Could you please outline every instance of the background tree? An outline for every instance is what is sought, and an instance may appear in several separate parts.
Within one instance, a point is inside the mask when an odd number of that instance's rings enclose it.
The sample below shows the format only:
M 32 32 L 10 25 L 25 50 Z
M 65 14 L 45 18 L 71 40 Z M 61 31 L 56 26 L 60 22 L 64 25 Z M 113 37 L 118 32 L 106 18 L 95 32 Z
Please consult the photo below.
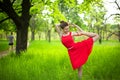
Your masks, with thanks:
M 114 17 L 114 19 L 116 23 L 115 31 L 114 31 L 116 35 L 118 37 L 119 43 L 120 41 L 120 22 L 119 24 L 120 20 L 120 16 L 118 15 Z
M 105 9 L 103 5 L 103 3 L 101 0 L 98 4 L 98 2 L 92 2 L 91 5 L 90 3 L 88 7 L 90 8 L 85 10 L 87 11 L 83 10 L 85 11 L 81 11 L 83 12 L 83 17 L 84 15 L 83 19 L 85 19 L 83 21 L 87 27 L 87 31 L 90 31 L 98 33 L 100 36 L 99 43 L 103 42 L 102 41 L 102 39 L 103 37 L 101 36 L 105 36 L 101 34 L 104 34 L 103 31 L 104 33 L 103 29 L 105 28 L 104 25 L 104 18 L 106 10 Z M 88 3 L 86 2 L 82 4 L 86 4 L 85 3 L 87 4 Z
M 28 31 L 29 21 L 31 16 L 30 16 L 29 12 L 31 5 L 30 0 L 1 0 L 0 3 L 0 10 L 6 14 L 7 14 L 7 18 L 8 16 L 11 20 L 12 19 L 16 26 L 17 37 L 16 40 L 16 53 L 19 54 L 21 50 L 22 51 L 25 51 L 27 48 L 27 41 Z M 20 14 L 17 13 L 21 12 L 20 13 Z
M 31 33 L 31 41 L 35 40 L 35 31 L 37 26 L 36 25 L 36 18 L 35 17 L 36 15 L 35 14 L 31 17 L 30 21 L 30 25 Z
M 42 17 L 42 12 L 44 8 L 44 1 L 40 0 L 32 0 L 31 5 L 32 5 L 30 9 L 30 13 L 32 17 L 31 18 L 30 22 L 31 36 L 31 40 L 35 40 L 35 34 L 37 27 L 41 26 L 39 25 L 40 26 L 37 25 L 38 21 L 38 16 Z
M 109 33 L 107 37 L 107 40 L 112 36 L 114 35 L 118 37 L 119 42 L 120 42 L 119 38 L 120 40 L 120 30 L 119 25 L 120 17 L 120 13 L 118 12 L 114 14 L 112 14 L 108 17 L 107 17 L 105 21 L 107 22 L 107 20 L 109 20 L 112 16 L 113 18 L 114 25 L 111 25 L 111 29 L 106 32 L 110 32 Z M 116 6 L 112 6 L 115 7 L 116 9 L 116 10 L 120 11 L 120 5 L 119 0 L 114 0 L 113 2 L 109 2 L 110 4 L 114 4 Z M 114 27 L 113 28 L 113 26 L 114 26 Z

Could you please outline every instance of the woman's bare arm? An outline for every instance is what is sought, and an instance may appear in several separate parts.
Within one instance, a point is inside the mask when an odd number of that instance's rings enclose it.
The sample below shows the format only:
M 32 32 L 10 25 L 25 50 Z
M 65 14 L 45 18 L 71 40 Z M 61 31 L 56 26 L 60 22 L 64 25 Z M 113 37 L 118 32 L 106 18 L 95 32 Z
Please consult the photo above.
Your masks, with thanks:
M 72 35 L 75 36 L 80 36 L 82 34 L 80 33 L 84 31 L 77 25 L 75 24 L 70 24 L 72 27 L 77 29 L 77 31 L 76 32 L 72 32 Z
M 56 25 L 55 28 L 60 37 L 61 37 L 61 31 L 59 25 Z
M 99 39 L 99 35 L 95 33 L 90 32 L 86 32 L 81 29 L 78 25 L 74 24 L 71 25 L 75 26 L 78 30 L 78 32 L 73 32 L 72 35 L 75 36 L 86 35 L 84 36 L 92 37 L 94 42 Z
M 77 25 L 75 24 L 70 24 L 72 27 L 77 29 L 77 31 L 76 32 L 72 32 L 72 35 L 75 36 L 80 36 L 82 34 L 80 33 L 84 31 Z
M 81 32 L 81 35 L 86 35 L 84 36 L 92 37 L 94 42 L 99 39 L 99 35 L 97 33 L 87 32 L 83 32 L 85 31 Z
M 72 23 L 73 27 L 78 28 L 76 29 L 80 32 L 84 31 L 78 26 L 79 25 L 73 24 Z

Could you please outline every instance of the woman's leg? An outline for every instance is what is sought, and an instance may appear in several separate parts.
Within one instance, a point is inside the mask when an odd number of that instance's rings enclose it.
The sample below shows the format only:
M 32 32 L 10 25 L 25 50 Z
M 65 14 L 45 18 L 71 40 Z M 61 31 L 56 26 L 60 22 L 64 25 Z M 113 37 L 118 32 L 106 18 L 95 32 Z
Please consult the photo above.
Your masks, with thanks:
M 80 80 L 82 77 L 82 66 L 78 68 L 78 76 Z

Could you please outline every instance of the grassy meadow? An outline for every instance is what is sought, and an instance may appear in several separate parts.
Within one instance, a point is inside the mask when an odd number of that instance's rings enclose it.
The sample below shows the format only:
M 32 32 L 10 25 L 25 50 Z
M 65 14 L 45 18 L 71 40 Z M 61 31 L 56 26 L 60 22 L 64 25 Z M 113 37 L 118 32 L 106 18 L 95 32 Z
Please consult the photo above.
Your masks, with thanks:
M 17 56 L 13 53 L 9 53 L 11 54 L 0 59 L 0 80 L 78 80 L 78 77 L 77 70 L 73 70 L 71 66 L 67 51 L 65 47 L 59 42 L 61 41 L 53 41 L 50 43 L 46 41 L 35 41 L 31 42 L 27 52 L 23 52 L 21 56 Z M 87 62 L 83 67 L 83 79 L 81 80 L 119 80 L 120 78 L 120 57 L 119 59 L 120 53 L 120 43 L 115 41 L 111 41 L 107 42 L 104 42 L 104 43 L 100 45 L 97 43 L 95 43 L 91 54 Z

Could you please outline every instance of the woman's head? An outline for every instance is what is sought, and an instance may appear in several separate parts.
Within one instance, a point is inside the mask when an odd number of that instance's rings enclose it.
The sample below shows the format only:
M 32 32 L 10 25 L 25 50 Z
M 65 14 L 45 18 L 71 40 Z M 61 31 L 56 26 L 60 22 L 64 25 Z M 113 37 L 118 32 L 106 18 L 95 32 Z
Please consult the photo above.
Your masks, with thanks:
M 65 33 L 69 32 L 69 24 L 68 23 L 64 21 L 60 21 L 60 26 L 63 30 Z
M 64 21 L 60 21 L 60 26 L 63 30 L 67 25 L 68 27 L 68 23 Z

